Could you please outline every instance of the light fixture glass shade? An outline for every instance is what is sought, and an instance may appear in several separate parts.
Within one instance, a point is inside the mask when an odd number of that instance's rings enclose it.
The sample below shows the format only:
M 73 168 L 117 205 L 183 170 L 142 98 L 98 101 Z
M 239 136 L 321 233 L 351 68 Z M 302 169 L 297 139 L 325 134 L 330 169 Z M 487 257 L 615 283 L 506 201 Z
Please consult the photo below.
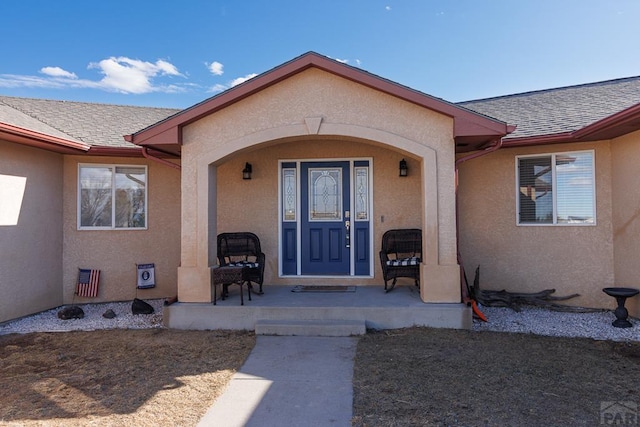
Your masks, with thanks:
M 245 180 L 249 180 L 251 179 L 252 171 L 252 166 L 251 164 L 247 162 L 245 165 L 245 167 L 242 171 L 243 179 Z
M 408 168 L 407 163 L 405 159 L 402 159 L 399 163 L 399 176 L 402 177 L 406 177 L 408 174 Z

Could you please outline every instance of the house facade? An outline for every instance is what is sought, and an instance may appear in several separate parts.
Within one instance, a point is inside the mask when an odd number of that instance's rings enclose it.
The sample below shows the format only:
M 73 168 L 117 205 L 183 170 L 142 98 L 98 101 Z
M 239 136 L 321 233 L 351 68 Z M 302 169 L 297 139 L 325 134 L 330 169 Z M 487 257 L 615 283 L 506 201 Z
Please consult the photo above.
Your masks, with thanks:
M 459 309 L 450 326 L 468 324 L 469 310 L 463 302 L 458 250 L 468 271 L 480 264 L 485 288 L 531 291 L 554 287 L 558 294 L 579 293 L 576 304 L 594 307 L 612 307 L 612 300 L 600 291 L 604 286 L 633 286 L 636 217 L 632 192 L 634 158 L 640 154 L 636 120 L 630 105 L 589 118 L 576 129 L 545 133 L 550 127 L 523 126 L 493 99 L 454 105 L 311 52 L 183 111 L 112 106 L 0 97 L 0 221 L 0 248 L 12 257 L 0 259 L 1 289 L 14 300 L 1 302 L 3 321 L 72 302 L 87 302 L 74 294 L 78 268 L 99 268 L 102 272 L 98 302 L 176 296 L 181 304 L 212 303 L 211 268 L 216 265 L 216 235 L 223 232 L 248 231 L 259 235 L 266 257 L 264 285 L 332 284 L 381 287 L 383 283 L 378 257 L 383 232 L 396 228 L 421 228 L 423 235 L 420 296 L 426 307 L 443 303 Z M 584 183 L 592 179 L 591 193 L 568 194 L 583 201 L 579 207 L 568 206 L 571 221 L 556 199 L 549 202 L 538 196 L 565 192 L 562 181 L 547 182 L 541 172 L 552 165 L 554 180 L 565 164 L 589 171 L 568 177 Z M 156 288 L 136 290 L 135 264 L 152 262 L 156 264 Z M 581 130 L 617 113 L 619 118 L 584 137 Z M 83 122 L 100 123 L 109 129 L 82 131 Z M 408 176 L 399 176 L 400 161 L 407 162 Z M 628 308 L 638 316 L 638 304 L 630 299 Z M 565 140 L 550 140 L 548 134 L 562 134 Z M 252 179 L 242 179 L 249 164 Z
M 555 288 L 557 296 L 580 294 L 566 303 L 577 306 L 615 308 L 615 301 L 601 290 L 606 287 L 638 287 L 638 212 L 640 196 L 636 190 L 639 177 L 635 170 L 640 159 L 640 78 L 636 77 L 462 103 L 461 105 L 518 125 L 517 130 L 504 138 L 501 149 L 459 166 L 460 251 L 469 270 L 481 265 L 481 287 L 532 292 Z M 640 315 L 640 300 L 632 297 L 625 305 L 634 316 Z
M 71 303 L 132 300 L 137 295 L 144 298 L 161 298 L 175 294 L 176 270 L 179 264 L 180 220 L 180 171 L 143 157 L 139 148 L 122 144 L 122 135 L 153 123 L 176 112 L 171 110 L 4 97 L 0 97 L 0 284 L 0 290 L 8 296 L 0 304 L 0 322 Z M 143 227 L 131 227 L 108 223 L 81 226 L 81 170 L 114 171 L 116 166 L 120 168 L 138 168 L 147 184 L 146 199 L 148 216 Z M 98 298 L 81 298 L 74 294 L 80 268 L 102 270 Z M 136 264 L 156 263 L 156 287 L 138 292 L 136 288 Z

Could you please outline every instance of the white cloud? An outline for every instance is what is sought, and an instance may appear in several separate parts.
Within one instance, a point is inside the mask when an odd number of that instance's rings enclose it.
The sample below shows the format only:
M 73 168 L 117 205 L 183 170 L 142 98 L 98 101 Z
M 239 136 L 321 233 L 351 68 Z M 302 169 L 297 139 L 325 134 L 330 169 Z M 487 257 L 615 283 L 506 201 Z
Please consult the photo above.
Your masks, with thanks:
M 218 76 L 223 74 L 224 73 L 223 69 L 224 65 L 216 61 L 212 62 L 214 63 L 209 64 L 205 63 L 210 72 L 214 75 Z
M 40 88 L 62 88 L 66 86 L 64 83 L 57 81 L 60 79 L 54 79 L 36 76 L 26 76 L 10 74 L 2 74 L 0 77 L 0 87 L 13 88 L 21 87 Z
M 166 61 L 162 60 L 157 60 L 159 61 L 156 61 L 155 65 L 162 73 L 162 74 L 179 76 L 181 77 L 185 77 L 184 74 L 180 73 L 177 68 L 172 64 Z M 143 63 L 146 64 L 150 64 L 148 63 Z
M 352 61 L 348 59 L 343 59 L 330 57 L 329 58 L 333 59 L 338 62 L 345 64 L 348 64 Z M 361 60 L 359 59 L 355 59 L 353 62 L 359 67 L 361 64 Z
M 49 67 L 44 67 L 39 71 L 42 73 L 48 75 L 52 77 L 57 77 L 73 79 L 77 79 L 77 75 L 75 73 L 69 72 L 59 67 L 53 67 L 47 66 Z
M 209 89 L 208 92 L 215 93 L 223 92 L 229 88 L 228 86 L 221 84 L 216 84 Z
M 230 87 L 233 87 L 253 78 L 257 76 L 256 72 L 242 77 L 240 77 L 233 80 L 229 83 Z
M 176 93 L 186 91 L 191 85 L 187 83 L 175 84 L 159 84 L 154 80 L 164 77 L 187 77 L 180 73 L 176 66 L 165 60 L 158 60 L 154 63 L 125 57 L 111 57 L 97 62 L 93 62 L 88 65 L 88 69 L 98 69 L 104 76 L 101 80 L 80 79 L 75 73 L 67 71 L 59 67 L 43 67 L 40 71 L 44 76 L 17 75 L 11 74 L 0 74 L 0 87 L 11 87 L 54 88 L 58 89 L 71 88 L 90 88 L 123 93 L 140 94 L 153 92 Z
M 173 64 L 163 60 L 159 60 L 154 63 L 132 59 L 125 57 L 111 57 L 95 63 L 89 63 L 88 69 L 97 68 L 105 76 L 100 82 L 105 89 L 112 90 L 123 93 L 128 93 L 139 94 L 153 92 L 175 92 L 177 86 L 154 86 L 152 82 L 153 78 L 159 75 L 178 76 L 184 77 Z
M 226 84 L 216 84 L 209 89 L 208 92 L 213 93 L 219 93 L 238 85 L 257 76 L 257 73 L 252 73 L 243 77 L 239 77 L 235 79 L 230 81 Z
M 390 6 L 386 6 L 385 9 L 385 10 L 390 11 L 392 8 Z

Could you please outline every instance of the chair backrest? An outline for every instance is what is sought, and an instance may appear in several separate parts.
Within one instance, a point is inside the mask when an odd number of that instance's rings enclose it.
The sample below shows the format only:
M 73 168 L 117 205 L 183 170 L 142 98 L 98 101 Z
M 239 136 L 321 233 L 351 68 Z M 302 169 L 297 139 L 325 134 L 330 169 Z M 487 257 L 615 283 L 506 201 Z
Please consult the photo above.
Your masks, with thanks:
M 246 232 L 235 232 L 231 233 L 222 233 L 217 236 L 217 256 L 221 266 L 230 262 L 242 260 L 247 261 L 255 261 L 260 253 L 262 253 L 259 239 L 254 233 Z
M 421 257 L 422 253 L 422 231 L 419 229 L 392 229 L 384 233 L 382 240 L 382 252 L 388 254 L 395 254 L 397 258 L 412 257 Z

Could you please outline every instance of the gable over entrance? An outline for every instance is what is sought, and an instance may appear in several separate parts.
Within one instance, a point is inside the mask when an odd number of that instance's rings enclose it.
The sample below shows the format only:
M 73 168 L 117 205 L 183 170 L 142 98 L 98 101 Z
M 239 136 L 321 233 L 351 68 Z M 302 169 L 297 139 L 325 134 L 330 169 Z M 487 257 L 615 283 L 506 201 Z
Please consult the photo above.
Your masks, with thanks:
M 311 68 L 324 71 L 378 91 L 445 115 L 454 119 L 453 135 L 459 152 L 470 151 L 483 148 L 515 129 L 502 122 L 434 97 L 372 74 L 360 69 L 346 65 L 313 52 L 309 52 L 301 56 L 230 89 L 218 95 L 208 99 L 139 132 L 125 136 L 126 140 L 142 146 L 153 147 L 175 154 L 181 153 L 182 137 L 182 128 L 202 118 L 225 108 L 295 75 Z
M 373 204 L 371 215 L 372 254 L 377 252 L 383 232 L 391 228 L 422 228 L 425 251 L 421 267 L 421 295 L 424 302 L 460 303 L 460 287 L 456 248 L 454 156 L 456 152 L 487 147 L 508 133 L 508 125 L 313 53 L 309 53 L 126 138 L 132 143 L 181 156 L 182 213 L 181 266 L 179 270 L 178 297 L 181 302 L 209 302 L 212 297 L 209 268 L 216 263 L 215 242 L 217 233 L 231 231 L 250 231 L 260 236 L 266 256 L 265 284 L 286 284 L 288 279 L 281 274 L 278 257 L 280 252 L 278 189 L 280 180 L 278 164 L 284 160 L 303 162 L 310 159 L 322 163 L 348 158 L 370 159 Z M 368 281 L 355 276 L 349 279 L 354 284 L 381 284 L 379 265 Z M 409 178 L 398 178 L 397 162 L 407 159 L 411 171 Z M 247 161 L 253 165 L 253 179 L 245 182 L 238 173 Z M 407 195 L 392 204 L 385 203 L 399 194 Z

